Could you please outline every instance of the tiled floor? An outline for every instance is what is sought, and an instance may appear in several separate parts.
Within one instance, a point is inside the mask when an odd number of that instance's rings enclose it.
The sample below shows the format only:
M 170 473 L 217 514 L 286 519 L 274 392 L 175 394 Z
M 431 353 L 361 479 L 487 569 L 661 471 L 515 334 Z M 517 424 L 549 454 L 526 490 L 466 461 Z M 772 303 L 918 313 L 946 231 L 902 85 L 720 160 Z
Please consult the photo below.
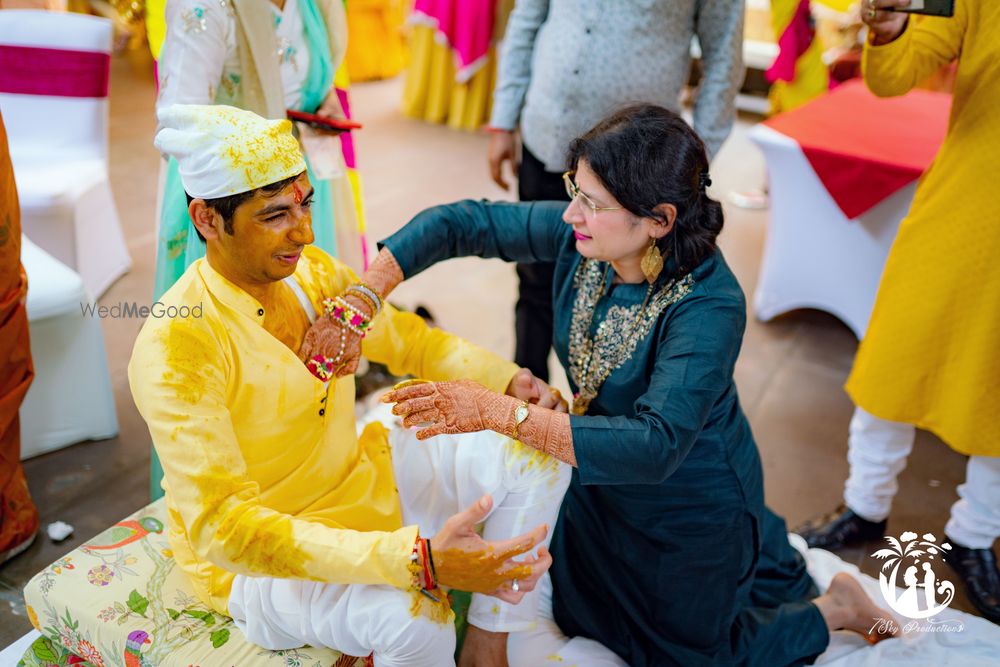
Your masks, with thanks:
M 762 451 L 769 502 L 792 526 L 839 503 L 846 470 L 846 431 L 852 408 L 842 388 L 857 345 L 850 331 L 833 317 L 817 312 L 797 312 L 765 325 L 750 318 L 736 375 L 743 403 Z M 25 467 L 44 524 L 61 519 L 75 526 L 73 537 L 58 545 L 42 535 L 28 551 L 0 569 L 0 647 L 30 629 L 17 592 L 35 572 L 148 500 L 149 435 L 131 400 L 124 371 L 140 321 L 104 320 L 103 324 L 120 423 L 120 435 L 116 439 L 81 444 L 27 461 Z M 398 112 L 403 82 L 397 80 L 355 86 L 352 106 L 366 128 L 356 134 L 365 186 L 371 240 L 382 238 L 426 206 L 465 197 L 506 198 L 488 178 L 485 160 L 487 137 L 475 134 L 464 134 L 402 118 Z M 158 157 L 151 144 L 154 128 L 152 66 L 142 58 L 116 58 L 113 63 L 111 107 L 111 178 L 135 267 L 100 300 L 105 304 L 150 300 L 155 250 L 153 226 Z M 400 287 L 393 298 L 405 305 L 428 304 L 444 327 L 505 355 L 512 354 L 512 308 L 515 292 L 514 269 L 499 262 L 468 259 L 437 266 Z M 965 459 L 928 434 L 921 434 L 901 482 L 891 521 L 892 529 L 942 534 L 956 486 L 963 479 Z M 751 295 L 757 276 L 768 213 L 739 210 L 726 204 L 727 223 L 720 244 L 746 292 Z M 713 166 L 714 195 L 760 186 L 764 180 L 763 159 L 745 137 L 745 129 L 758 119 L 743 118 Z M 866 547 L 842 555 L 871 573 L 878 571 Z M 954 607 L 970 609 L 961 594 Z

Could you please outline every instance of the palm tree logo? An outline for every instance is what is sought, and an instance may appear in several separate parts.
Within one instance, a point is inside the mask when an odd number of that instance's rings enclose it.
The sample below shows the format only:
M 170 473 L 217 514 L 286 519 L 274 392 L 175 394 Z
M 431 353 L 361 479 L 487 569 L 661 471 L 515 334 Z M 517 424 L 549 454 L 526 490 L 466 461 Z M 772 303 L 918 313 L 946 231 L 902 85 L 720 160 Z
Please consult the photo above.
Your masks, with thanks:
M 880 587 L 884 597 L 892 609 L 900 614 L 913 619 L 924 619 L 938 614 L 949 606 L 955 596 L 955 586 L 951 581 L 936 578 L 931 563 L 938 554 L 943 560 L 952 546 L 946 542 L 937 543 L 936 537 L 928 532 L 918 541 L 916 532 L 906 531 L 897 539 L 891 536 L 884 537 L 892 548 L 880 549 L 871 555 L 884 561 L 880 573 Z M 897 588 L 897 580 L 902 569 L 903 589 L 900 593 Z M 886 573 L 891 567 L 891 573 Z

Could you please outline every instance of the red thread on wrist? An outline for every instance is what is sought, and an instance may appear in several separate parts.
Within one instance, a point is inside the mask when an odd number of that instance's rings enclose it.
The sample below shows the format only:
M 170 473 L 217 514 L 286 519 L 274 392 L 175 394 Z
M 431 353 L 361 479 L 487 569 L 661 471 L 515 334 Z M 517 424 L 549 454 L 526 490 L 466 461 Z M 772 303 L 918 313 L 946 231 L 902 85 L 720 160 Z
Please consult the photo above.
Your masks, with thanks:
M 432 575 L 428 553 L 427 543 L 428 539 L 420 538 L 419 543 L 420 555 L 423 572 L 423 578 L 422 587 L 427 590 L 432 590 L 437 586 Z

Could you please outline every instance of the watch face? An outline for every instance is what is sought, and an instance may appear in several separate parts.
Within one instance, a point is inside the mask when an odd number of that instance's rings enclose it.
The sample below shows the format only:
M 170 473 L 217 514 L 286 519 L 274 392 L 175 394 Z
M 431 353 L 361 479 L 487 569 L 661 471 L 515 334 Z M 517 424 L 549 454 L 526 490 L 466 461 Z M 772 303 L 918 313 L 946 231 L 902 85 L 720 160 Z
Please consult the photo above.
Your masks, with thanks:
M 529 412 L 527 406 L 521 405 L 516 409 L 515 416 L 516 422 L 519 424 L 526 420 L 528 416 Z

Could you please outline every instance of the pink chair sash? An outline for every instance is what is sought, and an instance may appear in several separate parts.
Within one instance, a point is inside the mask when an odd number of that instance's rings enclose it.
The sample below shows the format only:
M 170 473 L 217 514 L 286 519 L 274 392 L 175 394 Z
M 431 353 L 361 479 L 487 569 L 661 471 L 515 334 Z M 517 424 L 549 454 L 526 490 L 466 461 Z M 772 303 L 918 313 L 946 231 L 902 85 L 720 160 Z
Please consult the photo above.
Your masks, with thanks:
M 102 52 L 82 51 L 7 45 L 0 45 L 0 93 L 66 97 L 105 98 L 108 94 L 109 83 L 110 55 Z

